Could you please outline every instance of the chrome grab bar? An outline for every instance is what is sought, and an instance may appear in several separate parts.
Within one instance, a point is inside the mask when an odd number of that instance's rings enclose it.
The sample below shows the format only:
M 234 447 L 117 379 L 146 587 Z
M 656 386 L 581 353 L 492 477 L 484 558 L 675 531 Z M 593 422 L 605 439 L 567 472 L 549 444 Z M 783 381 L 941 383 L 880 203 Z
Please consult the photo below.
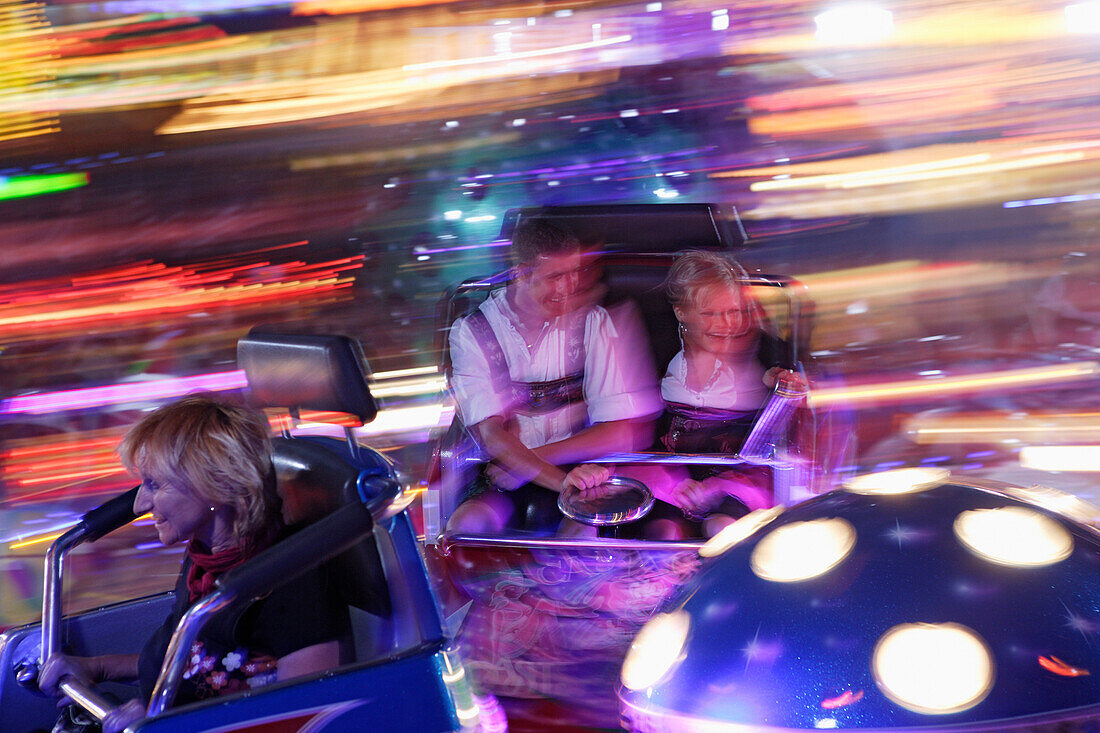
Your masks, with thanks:
M 42 646 L 37 669 L 33 671 L 33 680 L 37 678 L 48 657 L 60 651 L 62 613 L 63 577 L 64 559 L 68 552 L 83 542 L 90 533 L 83 525 L 77 525 L 66 532 L 51 544 L 46 553 L 43 590 Z M 115 708 L 112 703 L 97 692 L 93 686 L 71 676 L 65 676 L 59 681 L 58 689 L 94 716 L 97 720 L 102 721 Z M 23 672 L 30 680 L 29 669 Z
M 534 549 L 575 550 L 581 549 L 598 550 L 611 549 L 680 552 L 691 550 L 698 550 L 706 542 L 702 540 L 688 540 L 666 541 L 607 538 L 573 537 L 534 537 L 464 534 L 443 535 L 444 555 L 458 547 L 486 548 L 497 549 L 503 548 Z
M 226 590 L 219 590 L 198 601 L 184 613 L 172 637 L 147 709 L 147 717 L 153 717 L 162 713 L 173 701 L 180 685 L 188 654 L 198 635 L 211 615 L 222 610 L 236 600 L 235 594 Z

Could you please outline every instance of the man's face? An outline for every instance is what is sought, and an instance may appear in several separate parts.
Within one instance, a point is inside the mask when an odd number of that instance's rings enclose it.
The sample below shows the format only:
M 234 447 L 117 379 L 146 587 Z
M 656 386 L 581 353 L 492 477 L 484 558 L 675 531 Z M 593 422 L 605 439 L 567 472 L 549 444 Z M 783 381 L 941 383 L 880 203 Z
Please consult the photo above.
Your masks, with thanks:
M 594 286 L 597 275 L 594 266 L 594 255 L 581 250 L 568 253 L 539 256 L 535 261 L 519 267 L 515 283 L 517 287 L 517 297 L 524 307 L 548 319 L 564 315 L 579 307 L 585 302 L 584 295 Z

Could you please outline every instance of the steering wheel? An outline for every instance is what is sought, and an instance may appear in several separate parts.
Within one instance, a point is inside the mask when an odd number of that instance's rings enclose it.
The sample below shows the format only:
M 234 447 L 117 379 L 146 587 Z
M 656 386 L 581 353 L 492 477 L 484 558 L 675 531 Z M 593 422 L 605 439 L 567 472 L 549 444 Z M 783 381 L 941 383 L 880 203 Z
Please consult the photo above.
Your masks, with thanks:
M 559 493 L 558 507 L 565 516 L 583 524 L 599 527 L 615 527 L 644 518 L 653 507 L 654 498 L 650 489 L 640 481 L 622 476 L 615 476 L 598 486 L 583 492 L 572 486 Z

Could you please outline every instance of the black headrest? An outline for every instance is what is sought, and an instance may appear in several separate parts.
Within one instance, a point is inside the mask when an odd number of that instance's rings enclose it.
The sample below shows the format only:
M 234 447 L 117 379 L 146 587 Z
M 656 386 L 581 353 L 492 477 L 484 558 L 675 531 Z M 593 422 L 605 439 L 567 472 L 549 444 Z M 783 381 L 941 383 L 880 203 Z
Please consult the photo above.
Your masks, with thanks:
M 296 411 L 300 409 L 339 412 L 355 415 L 365 424 L 373 420 L 378 412 L 367 382 L 368 369 L 358 342 L 346 336 L 306 334 L 288 334 L 254 329 L 238 342 L 238 364 L 246 373 L 253 403 L 261 407 L 283 407 Z
M 532 219 L 547 220 L 571 232 L 585 244 L 598 246 L 606 251 L 641 252 L 675 252 L 686 249 L 735 250 L 745 245 L 746 237 L 736 211 L 731 208 L 723 209 L 713 204 L 699 203 L 679 204 L 643 204 L 528 207 L 509 210 L 502 221 L 501 238 L 510 240 L 515 229 L 521 222 Z

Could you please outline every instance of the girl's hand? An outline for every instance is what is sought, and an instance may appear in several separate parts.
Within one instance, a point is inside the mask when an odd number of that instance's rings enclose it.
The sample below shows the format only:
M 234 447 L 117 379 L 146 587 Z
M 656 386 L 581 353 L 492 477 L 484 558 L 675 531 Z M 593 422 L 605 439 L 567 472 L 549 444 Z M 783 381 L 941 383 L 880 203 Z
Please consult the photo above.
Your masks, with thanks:
M 678 484 L 674 494 L 677 506 L 690 516 L 699 517 L 703 516 L 720 503 L 724 495 L 720 488 L 711 482 L 702 482 L 691 479 L 686 479 Z
M 808 383 L 804 376 L 799 372 L 786 369 L 777 366 L 769 369 L 765 374 L 763 380 L 766 386 L 773 388 L 781 381 L 787 384 L 789 388 L 800 391 L 804 391 L 808 389 Z

